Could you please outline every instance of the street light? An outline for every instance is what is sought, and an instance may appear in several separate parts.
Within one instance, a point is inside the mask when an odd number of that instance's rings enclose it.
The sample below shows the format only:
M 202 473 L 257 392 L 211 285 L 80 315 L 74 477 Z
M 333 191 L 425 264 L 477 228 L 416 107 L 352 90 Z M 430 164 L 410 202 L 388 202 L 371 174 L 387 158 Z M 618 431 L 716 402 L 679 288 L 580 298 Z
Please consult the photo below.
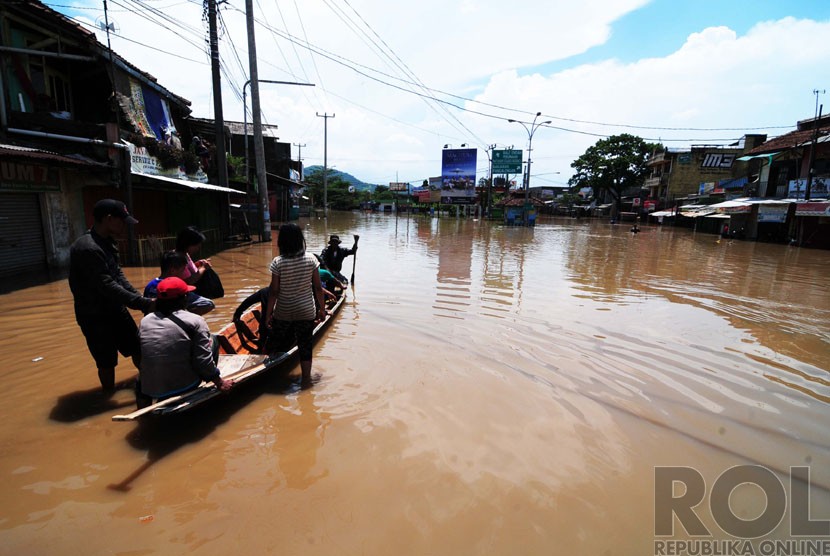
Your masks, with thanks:
M 526 175 L 524 180 L 525 196 L 525 211 L 526 225 L 527 223 L 527 207 L 529 203 L 529 188 L 531 164 L 532 140 L 533 136 L 538 128 L 543 125 L 553 123 L 550 120 L 537 123 L 536 121 L 539 116 L 541 116 L 541 112 L 537 112 L 532 122 L 529 127 L 525 122 L 509 119 L 508 122 L 513 123 L 519 123 L 524 127 L 528 134 L 528 155 Z

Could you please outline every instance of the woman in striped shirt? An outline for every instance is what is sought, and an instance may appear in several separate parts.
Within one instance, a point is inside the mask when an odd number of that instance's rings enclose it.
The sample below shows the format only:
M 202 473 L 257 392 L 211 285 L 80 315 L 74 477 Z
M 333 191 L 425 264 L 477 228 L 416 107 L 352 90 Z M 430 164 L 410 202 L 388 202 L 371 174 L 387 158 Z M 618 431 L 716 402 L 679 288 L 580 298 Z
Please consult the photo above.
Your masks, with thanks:
M 302 384 L 305 388 L 311 385 L 312 351 L 312 334 L 316 321 L 322 321 L 326 315 L 322 288 L 318 270 L 319 264 L 314 256 L 306 253 L 306 245 L 301 229 L 295 224 L 285 224 L 280 227 L 277 243 L 280 254 L 270 263 L 270 270 L 272 274 L 264 320 L 270 328 L 267 350 L 271 353 L 288 351 L 295 341 L 297 342 L 302 375 Z

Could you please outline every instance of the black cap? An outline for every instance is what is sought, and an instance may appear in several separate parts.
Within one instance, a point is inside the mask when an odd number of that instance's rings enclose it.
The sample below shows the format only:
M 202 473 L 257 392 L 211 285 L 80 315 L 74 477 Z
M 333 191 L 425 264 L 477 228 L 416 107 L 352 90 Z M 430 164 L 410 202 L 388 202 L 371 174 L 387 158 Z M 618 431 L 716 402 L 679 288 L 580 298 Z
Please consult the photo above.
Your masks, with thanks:
M 120 201 L 112 199 L 102 199 L 95 204 L 93 211 L 93 216 L 96 221 L 100 221 L 105 217 L 109 215 L 120 218 L 131 224 L 137 224 L 139 221 L 130 215 L 124 203 Z
M 341 241 L 338 235 L 331 235 L 329 241 L 329 243 L 335 243 L 339 244 L 342 242 Z

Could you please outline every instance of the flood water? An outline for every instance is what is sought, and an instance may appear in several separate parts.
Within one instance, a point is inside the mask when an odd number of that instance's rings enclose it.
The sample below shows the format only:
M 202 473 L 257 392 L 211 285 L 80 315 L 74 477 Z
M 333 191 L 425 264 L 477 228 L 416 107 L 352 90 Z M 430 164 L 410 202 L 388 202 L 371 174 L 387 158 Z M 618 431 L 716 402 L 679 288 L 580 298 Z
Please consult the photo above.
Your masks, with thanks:
M 542 220 L 535 229 L 511 228 L 475 220 L 354 214 L 302 221 L 310 249 L 319 253 L 330 233 L 361 236 L 358 257 L 345 259 L 344 275 L 356 274 L 348 303 L 313 351 L 318 384 L 306 392 L 297 388 L 299 369 L 243 385 L 231 396 L 183 418 L 143 424 L 112 422 L 111 415 L 128 412 L 134 399 L 126 388 L 107 401 L 97 393 L 97 375 L 74 316 L 66 279 L 0 295 L 3 408 L 0 435 L 0 554 L 228 554 L 379 555 L 402 554 L 654 554 L 654 470 L 657 465 L 694 467 L 709 485 L 732 466 L 758 464 L 775 472 L 789 493 L 789 467 L 808 466 L 812 519 L 830 519 L 830 278 L 830 252 L 727 240 L 673 228 L 646 227 L 636 236 L 606 221 Z M 206 318 L 214 331 L 228 321 L 238 301 L 269 281 L 270 244 L 235 247 L 211 256 L 228 294 Z M 747 521 L 764 510 L 764 495 L 751 485 L 733 495 L 733 511 Z M 156 275 L 156 268 L 128 268 L 128 279 L 141 286 Z M 136 375 L 131 362 L 121 360 L 116 379 L 127 381 Z M 704 509 L 699 515 L 715 538 L 726 538 Z M 790 538 L 786 518 L 771 538 Z

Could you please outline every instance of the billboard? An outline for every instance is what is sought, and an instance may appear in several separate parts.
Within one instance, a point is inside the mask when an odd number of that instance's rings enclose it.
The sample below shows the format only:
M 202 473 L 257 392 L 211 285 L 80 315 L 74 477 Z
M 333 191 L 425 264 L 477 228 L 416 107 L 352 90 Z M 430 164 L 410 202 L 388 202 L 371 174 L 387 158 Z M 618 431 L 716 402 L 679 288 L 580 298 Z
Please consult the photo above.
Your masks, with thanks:
M 466 204 L 473 203 L 475 198 L 476 164 L 477 149 L 443 149 L 442 154 L 441 198 L 441 202 L 447 204 Z
M 401 191 L 405 192 L 409 190 L 409 182 L 389 182 L 389 190 L 392 191 L 401 192 Z

